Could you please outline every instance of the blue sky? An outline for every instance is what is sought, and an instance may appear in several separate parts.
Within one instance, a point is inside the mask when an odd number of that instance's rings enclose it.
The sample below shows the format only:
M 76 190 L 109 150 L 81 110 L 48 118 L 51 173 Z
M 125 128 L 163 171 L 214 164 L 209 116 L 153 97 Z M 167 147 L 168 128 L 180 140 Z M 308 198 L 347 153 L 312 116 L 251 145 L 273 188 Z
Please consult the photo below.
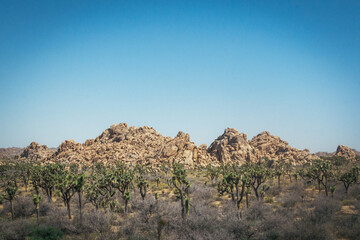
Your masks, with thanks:
M 174 137 L 179 130 L 189 133 L 192 140 L 197 144 L 209 144 L 229 126 L 248 134 L 249 139 L 262 131 L 267 130 L 300 149 L 308 148 L 312 151 L 334 151 L 339 143 L 360 149 L 360 94 L 360 1 L 130 1 L 24 1 L 0 0 L 0 147 L 24 147 L 34 140 L 54 148 L 67 138 L 82 142 L 89 138 L 94 138 L 113 123 L 126 122 L 130 125 L 141 126 L 146 125 L 154 127 L 161 134 Z

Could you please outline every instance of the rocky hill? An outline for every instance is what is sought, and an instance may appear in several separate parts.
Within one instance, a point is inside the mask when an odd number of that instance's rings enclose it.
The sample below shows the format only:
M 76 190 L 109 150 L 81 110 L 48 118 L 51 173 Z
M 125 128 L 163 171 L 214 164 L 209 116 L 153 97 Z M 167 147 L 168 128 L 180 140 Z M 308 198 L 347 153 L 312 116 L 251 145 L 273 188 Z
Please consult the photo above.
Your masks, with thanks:
M 339 145 L 337 148 L 336 153 L 335 151 L 335 156 L 344 157 L 348 159 L 353 160 L 356 158 L 356 153 L 352 149 L 348 147 L 343 145 Z
M 319 152 L 315 153 L 317 156 L 322 157 L 328 157 L 337 156 L 344 157 L 351 160 L 355 159 L 356 156 L 360 156 L 360 152 L 355 149 L 352 149 L 348 147 L 343 145 L 339 145 L 336 150 L 336 151 L 331 153 L 327 152 Z
M 256 159 L 254 148 L 250 144 L 247 139 L 247 135 L 243 133 L 239 133 L 236 129 L 232 128 L 227 128 L 221 136 L 220 136 L 212 143 L 208 149 L 208 153 L 210 153 L 211 157 L 216 158 L 217 161 L 221 163 L 238 162 L 243 163 L 249 161 L 255 161 Z
M 315 155 L 310 153 L 308 149 L 300 150 L 292 147 L 285 141 L 276 136 L 271 135 L 269 132 L 265 131 L 252 138 L 252 139 L 249 143 L 256 151 L 256 153 L 259 157 L 271 159 L 277 161 L 281 159 L 289 161 L 291 163 L 296 164 L 320 158 Z
M 163 136 L 150 127 L 130 127 L 125 123 L 121 123 L 113 125 L 94 139 L 89 139 L 82 143 L 77 143 L 73 140 L 66 140 L 59 146 L 57 150 L 49 149 L 44 145 L 42 146 L 34 142 L 29 145 L 17 158 L 45 162 L 76 162 L 82 164 L 89 165 L 100 162 L 106 164 L 110 164 L 116 161 L 122 161 L 130 165 L 134 165 L 138 163 L 150 164 L 155 166 L 164 163 L 170 163 L 179 162 L 184 164 L 189 167 L 205 166 L 208 164 L 218 165 L 224 163 L 241 163 L 258 161 L 267 158 L 275 161 L 284 160 L 293 164 L 300 164 L 315 159 L 320 159 L 315 154 L 311 154 L 308 149 L 303 150 L 299 150 L 290 146 L 287 142 L 276 136 L 271 135 L 269 132 L 263 132 L 254 137 L 249 141 L 245 133 L 239 133 L 235 128 L 227 128 L 208 148 L 205 144 L 198 146 L 191 142 L 189 134 L 180 131 L 174 138 Z M 350 158 L 354 157 L 352 150 L 344 146 L 339 147 L 336 154 Z
M 189 135 L 180 131 L 175 138 L 165 137 L 158 133 L 152 128 L 147 126 L 141 127 L 128 127 L 126 123 L 121 123 L 117 125 L 114 124 L 95 139 L 86 140 L 85 143 L 77 143 L 73 140 L 66 140 L 59 146 L 56 152 L 50 150 L 45 146 L 41 146 L 36 143 L 31 143 L 18 158 L 33 160 L 44 162 L 76 162 L 82 164 L 92 164 L 100 162 L 106 164 L 110 164 L 116 161 L 122 161 L 132 165 L 139 163 L 151 164 L 156 165 L 165 162 L 170 162 L 177 161 L 189 166 L 193 166 L 197 164 L 198 154 L 198 148 L 190 139 Z
M 13 158 L 17 155 L 21 154 L 21 153 L 24 149 L 22 148 L 10 147 L 8 148 L 0 148 L 0 159 Z
M 24 149 L 22 153 L 18 156 L 15 157 L 18 158 L 24 158 L 31 161 L 43 161 L 48 158 L 51 157 L 54 152 L 54 150 L 53 149 L 49 149 L 46 145 L 41 145 L 35 142 L 32 142 L 29 146 Z

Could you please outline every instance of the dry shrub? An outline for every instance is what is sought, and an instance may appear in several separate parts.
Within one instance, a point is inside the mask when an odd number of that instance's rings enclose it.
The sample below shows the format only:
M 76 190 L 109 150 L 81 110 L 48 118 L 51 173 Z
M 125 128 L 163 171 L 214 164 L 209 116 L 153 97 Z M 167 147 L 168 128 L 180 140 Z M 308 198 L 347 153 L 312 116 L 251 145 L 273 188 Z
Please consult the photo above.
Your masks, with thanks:
M 22 219 L 16 219 L 18 220 L 10 221 L 6 221 L 8 220 L 2 221 L 0 223 L 0 239 L 5 240 L 15 240 L 24 239 L 31 233 L 31 229 L 34 225 L 28 221 L 30 220 Z

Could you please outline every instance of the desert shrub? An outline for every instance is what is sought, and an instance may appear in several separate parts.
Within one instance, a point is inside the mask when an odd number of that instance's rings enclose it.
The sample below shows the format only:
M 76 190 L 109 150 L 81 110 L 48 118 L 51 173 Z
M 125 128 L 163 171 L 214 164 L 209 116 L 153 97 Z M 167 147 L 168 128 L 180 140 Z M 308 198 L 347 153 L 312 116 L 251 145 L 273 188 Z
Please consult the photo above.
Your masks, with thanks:
M 351 215 L 346 215 L 344 216 L 339 216 L 335 218 L 334 223 L 337 229 L 339 236 L 339 237 L 349 239 L 360 239 L 360 230 L 359 225 L 360 227 L 360 221 L 359 216 Z
M 31 229 L 32 225 L 29 221 L 30 220 L 22 219 L 16 219 L 18 220 L 10 221 L 6 220 L 0 222 L 0 239 L 9 240 L 14 240 L 23 239 L 31 233 Z
M 281 202 L 283 207 L 288 208 L 290 208 L 295 207 L 296 203 L 301 202 L 301 197 L 298 192 L 293 192 L 289 194 L 282 197 L 281 196 L 280 202 Z
M 19 218 L 20 217 L 24 218 L 25 217 L 29 217 L 33 214 L 35 213 L 35 208 L 31 197 L 19 197 L 15 199 L 14 206 L 14 214 L 15 218 Z M 1 214 L 3 216 L 7 216 L 10 212 L 10 203 L 7 201 L 5 201 L 3 207 Z
M 42 226 L 43 227 L 38 227 L 32 230 L 32 231 L 29 235 L 29 240 L 58 240 L 63 238 L 64 234 L 62 231 L 56 228 L 52 227 Z
M 14 210 L 15 217 L 29 217 L 35 213 L 35 208 L 32 197 L 28 196 L 26 197 L 20 197 L 16 198 L 14 205 Z
M 334 239 L 334 237 L 331 233 L 331 227 L 330 229 L 327 225 L 317 224 L 313 224 L 313 222 L 309 219 L 303 219 L 303 220 L 295 222 L 292 226 L 285 228 L 284 229 L 284 234 L 282 239 L 297 240 L 306 240 L 310 239 L 315 240 L 329 240 Z
M 52 210 L 52 209 L 56 207 L 54 203 L 49 203 L 46 198 L 45 200 L 44 198 L 40 201 L 39 208 L 40 216 L 47 216 Z
M 349 196 L 357 199 L 360 200 L 360 185 L 358 184 L 354 184 L 356 185 L 350 186 L 349 191 Z
M 113 219 L 113 214 L 109 212 L 106 213 L 102 211 L 95 211 L 95 210 L 84 213 L 83 217 L 83 221 L 80 226 L 80 223 L 76 221 L 78 221 L 78 219 L 74 219 L 75 223 L 79 226 L 77 229 L 79 234 L 80 233 L 97 233 L 98 235 L 103 237 L 108 235 L 113 232 L 111 230 L 111 224 Z
M 312 221 L 315 223 L 323 223 L 331 221 L 335 213 L 341 209 L 341 203 L 338 201 L 334 199 L 324 197 L 320 197 L 316 199 L 315 198 L 314 204 L 313 202 L 314 208 L 311 215 Z
M 60 230 L 66 234 L 70 234 L 78 232 L 77 231 L 76 227 L 72 222 L 67 216 L 67 210 L 64 208 L 52 208 L 46 218 L 44 224 L 48 226 L 60 229 Z
M 277 196 L 281 193 L 281 189 L 277 187 L 271 187 L 267 192 L 267 194 L 273 196 Z
M 355 202 L 354 205 L 355 209 L 360 213 L 360 201 L 359 200 Z
M 342 205 L 345 206 L 349 206 L 353 205 L 358 201 L 355 199 L 346 199 L 342 200 Z

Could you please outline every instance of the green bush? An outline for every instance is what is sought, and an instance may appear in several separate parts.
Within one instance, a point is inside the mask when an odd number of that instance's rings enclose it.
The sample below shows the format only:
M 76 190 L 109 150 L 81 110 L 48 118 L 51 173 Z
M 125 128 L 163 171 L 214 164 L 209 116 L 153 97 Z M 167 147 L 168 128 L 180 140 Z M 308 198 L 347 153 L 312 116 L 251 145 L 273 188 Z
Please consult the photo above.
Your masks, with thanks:
M 61 230 L 51 227 L 38 227 L 33 230 L 29 236 L 29 239 L 32 240 L 58 240 L 63 238 L 64 234 Z
M 342 201 L 342 205 L 345 206 L 349 206 L 353 205 L 357 202 L 356 199 L 345 199 Z

